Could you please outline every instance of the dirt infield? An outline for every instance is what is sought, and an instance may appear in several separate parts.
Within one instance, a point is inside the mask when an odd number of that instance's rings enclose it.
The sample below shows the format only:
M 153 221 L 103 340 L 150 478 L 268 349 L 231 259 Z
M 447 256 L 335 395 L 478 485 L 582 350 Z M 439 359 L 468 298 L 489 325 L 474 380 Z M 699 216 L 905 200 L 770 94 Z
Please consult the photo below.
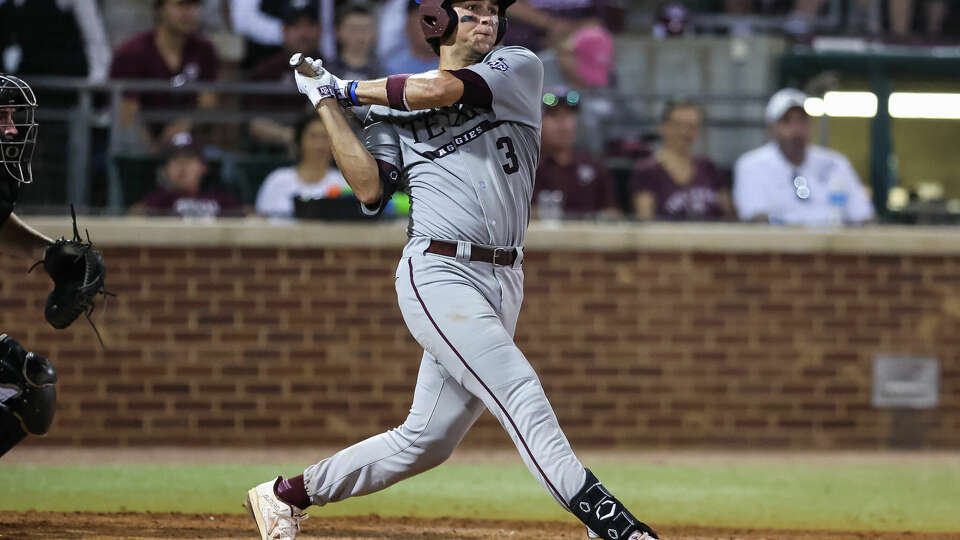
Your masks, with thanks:
M 247 515 L 215 515 L 155 513 L 65 513 L 43 512 L 0 512 L 0 538 L 33 539 L 184 539 L 188 538 L 217 539 L 256 538 Z M 478 540 L 511 538 L 529 540 L 586 539 L 583 527 L 570 523 L 448 519 L 383 518 L 378 516 L 325 518 L 318 514 L 304 523 L 301 539 L 347 540 L 400 539 L 433 540 Z M 676 540 L 757 540 L 762 539 L 799 540 L 803 539 L 832 540 L 895 539 L 936 540 L 956 538 L 956 534 L 891 533 L 733 529 L 696 527 L 661 527 L 660 538 Z

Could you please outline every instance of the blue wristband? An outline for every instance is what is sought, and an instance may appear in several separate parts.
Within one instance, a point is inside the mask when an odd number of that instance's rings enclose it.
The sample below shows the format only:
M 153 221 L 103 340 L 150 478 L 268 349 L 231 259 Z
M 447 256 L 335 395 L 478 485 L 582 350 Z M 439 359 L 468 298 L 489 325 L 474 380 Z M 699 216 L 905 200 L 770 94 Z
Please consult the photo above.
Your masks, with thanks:
M 358 83 L 357 81 L 351 81 L 349 85 L 349 95 L 351 102 L 355 105 L 361 105 L 357 98 L 356 94 L 356 90 Z

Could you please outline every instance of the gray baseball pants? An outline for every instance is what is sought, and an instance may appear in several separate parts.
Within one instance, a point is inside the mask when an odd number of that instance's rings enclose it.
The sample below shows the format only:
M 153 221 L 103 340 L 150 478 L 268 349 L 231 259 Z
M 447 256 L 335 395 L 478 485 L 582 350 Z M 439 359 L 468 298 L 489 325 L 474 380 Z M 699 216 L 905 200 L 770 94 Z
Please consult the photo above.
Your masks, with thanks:
M 396 272 L 396 290 L 403 317 L 414 338 L 424 349 L 411 408 L 403 425 L 359 442 L 307 468 L 304 473 L 305 490 L 316 506 L 374 492 L 443 463 L 450 455 L 485 408 L 493 414 L 512 438 L 523 460 L 536 479 L 564 508 L 584 485 L 586 473 L 562 431 L 533 368 L 512 340 L 523 296 L 522 254 L 512 266 L 497 266 L 482 262 L 469 262 L 469 254 L 453 258 L 424 253 L 430 239 L 414 238 L 408 243 Z

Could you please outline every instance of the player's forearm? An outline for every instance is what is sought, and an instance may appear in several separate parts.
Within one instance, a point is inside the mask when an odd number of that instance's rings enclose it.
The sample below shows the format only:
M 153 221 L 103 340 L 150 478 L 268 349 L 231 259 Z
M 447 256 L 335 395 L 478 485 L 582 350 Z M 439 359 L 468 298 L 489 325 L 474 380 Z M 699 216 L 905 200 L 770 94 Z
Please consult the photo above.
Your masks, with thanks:
M 0 228 L 0 251 L 25 257 L 40 258 L 44 249 L 54 241 L 27 225 L 15 214 L 11 214 Z
M 327 130 L 331 135 L 332 151 L 338 167 L 358 199 L 365 204 L 373 204 L 379 201 L 382 194 L 382 187 L 379 176 L 379 169 L 373 157 L 352 130 L 342 110 L 334 99 L 323 99 L 317 107 L 317 111 Z
M 409 76 L 403 86 L 402 93 L 409 110 L 423 110 L 453 105 L 463 96 L 464 90 L 463 82 L 446 70 L 434 70 L 427 72 Z M 367 81 L 359 81 L 356 88 L 356 98 L 362 104 L 391 106 L 391 97 L 388 93 L 389 78 Z

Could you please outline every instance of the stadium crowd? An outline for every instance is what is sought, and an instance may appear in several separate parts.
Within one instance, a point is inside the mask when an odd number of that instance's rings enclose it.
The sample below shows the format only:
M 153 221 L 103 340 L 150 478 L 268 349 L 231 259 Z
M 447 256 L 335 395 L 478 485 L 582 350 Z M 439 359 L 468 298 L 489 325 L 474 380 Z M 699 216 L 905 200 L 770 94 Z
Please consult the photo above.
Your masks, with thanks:
M 128 173 L 121 179 L 135 199 L 129 201 L 131 212 L 180 214 L 184 216 L 256 214 L 272 217 L 302 217 L 314 211 L 292 201 L 352 196 L 330 161 L 329 136 L 318 122 L 309 122 L 309 105 L 297 92 L 287 60 L 294 51 L 322 58 L 331 71 L 351 80 L 436 69 L 438 59 L 421 35 L 416 0 L 55 0 L 32 0 L 28 2 L 0 2 L 0 71 L 24 76 L 79 76 L 94 81 L 144 79 L 179 87 L 192 82 L 227 81 L 274 83 L 290 93 L 221 95 L 211 92 L 125 92 L 100 163 L 125 155 L 153 155 L 156 174 Z M 650 31 L 657 37 L 676 38 L 718 29 L 697 25 L 698 14 L 777 15 L 784 21 L 776 31 L 802 43 L 816 30 L 816 18 L 830 7 L 842 6 L 844 35 L 877 36 L 894 43 L 932 43 L 946 38 L 956 15 L 945 0 L 708 0 L 628 2 L 624 0 L 521 0 L 510 9 L 511 23 L 503 44 L 525 46 L 540 54 L 545 70 L 543 149 L 533 204 L 540 219 L 739 220 L 778 223 L 860 223 L 874 218 L 865 189 L 844 156 L 810 144 L 810 123 L 799 90 L 776 94 L 765 109 L 771 142 L 740 157 L 730 171 L 695 152 L 705 113 L 696 101 L 663 102 L 656 132 L 641 140 L 605 140 L 602 127 L 615 115 L 623 115 L 614 60 L 617 39 L 636 9 L 651 14 Z M 252 113 L 241 129 L 196 120 L 193 112 L 226 109 Z M 612 154 L 632 160 L 625 189 L 616 189 L 604 159 Z M 740 36 L 758 31 L 745 16 L 719 31 Z M 782 168 L 783 185 L 771 186 L 756 171 Z M 258 156 L 244 172 L 224 155 Z M 41 20 L 48 32 L 31 32 Z M 239 189 L 231 175 L 247 179 Z M 161 120 L 146 113 L 169 111 Z

